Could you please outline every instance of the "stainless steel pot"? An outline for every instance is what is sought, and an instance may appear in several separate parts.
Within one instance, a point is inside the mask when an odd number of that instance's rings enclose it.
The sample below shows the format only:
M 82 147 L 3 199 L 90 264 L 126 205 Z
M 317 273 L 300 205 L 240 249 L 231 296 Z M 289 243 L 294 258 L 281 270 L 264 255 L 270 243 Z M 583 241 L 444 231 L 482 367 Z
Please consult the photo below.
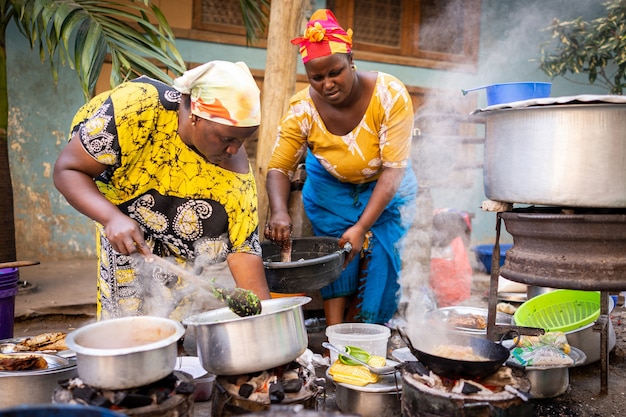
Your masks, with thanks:
M 558 368 L 548 368 L 542 369 L 538 368 L 532 369 L 526 369 L 525 373 L 530 383 L 531 387 L 529 393 L 533 398 L 552 398 L 564 394 L 569 387 L 569 368 L 565 367 Z
M 312 300 L 308 297 L 286 297 L 262 301 L 262 314 L 254 316 L 239 317 L 227 308 L 222 308 L 205 312 L 183 319 L 184 324 L 193 327 L 195 333 L 198 355 L 205 370 L 217 375 L 238 375 L 270 369 L 293 361 L 305 351 L 308 343 L 308 339 L 302 307 Z
M 529 393 L 531 397 L 536 399 L 545 398 L 552 398 L 564 394 L 569 387 L 569 367 L 576 366 L 586 363 L 587 358 L 584 352 L 576 348 L 572 347 L 569 355 L 575 363 L 569 366 L 555 366 L 551 367 L 545 366 L 530 366 L 522 367 L 530 383 L 530 388 Z M 514 360 L 508 360 L 507 365 L 520 368 L 520 364 L 515 364 Z
M 626 207 L 626 101 L 609 96 L 558 98 L 538 100 L 542 105 L 529 105 L 525 102 L 518 106 L 487 109 L 477 112 L 486 119 L 484 158 L 484 192 L 489 199 L 506 202 L 579 207 L 594 207 L 621 208 Z
M 142 386 L 156 381 L 168 375 L 175 369 L 178 352 L 177 342 L 185 334 L 185 329 L 179 322 L 165 318 L 146 316 L 138 316 L 112 319 L 89 324 L 69 333 L 66 338 L 66 345 L 76 353 L 78 375 L 86 384 L 103 389 L 125 389 Z
M 378 417 L 382 416 L 389 417 L 401 417 L 401 392 L 394 389 L 383 392 L 367 391 L 360 389 L 361 387 L 351 386 L 340 383 L 336 385 L 336 400 L 337 406 L 343 413 L 352 413 L 357 414 L 363 417 Z
M 402 378 L 399 371 L 395 376 L 393 374 L 381 376 L 379 382 L 362 386 L 356 386 L 351 384 L 335 382 L 335 397 L 338 409 L 345 413 L 352 413 L 357 414 L 363 417 L 401 417 L 401 411 Z M 398 365 L 398 363 L 388 360 L 386 365 Z M 327 378 L 333 381 L 332 376 L 326 372 Z
M 0 372 L 0 408 L 10 407 L 20 405 L 47 404 L 51 403 L 54 390 L 59 385 L 59 381 L 66 380 L 77 376 L 77 366 L 74 360 L 63 358 L 59 356 L 49 354 L 31 353 L 45 358 L 48 364 L 48 369 L 28 371 L 6 371 Z

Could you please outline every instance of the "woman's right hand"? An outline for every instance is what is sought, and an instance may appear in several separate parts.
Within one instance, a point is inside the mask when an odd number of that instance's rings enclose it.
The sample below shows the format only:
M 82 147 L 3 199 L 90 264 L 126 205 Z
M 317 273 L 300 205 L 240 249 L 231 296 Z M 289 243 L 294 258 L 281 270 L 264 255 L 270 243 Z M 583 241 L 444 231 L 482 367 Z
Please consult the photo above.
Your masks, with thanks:
M 292 225 L 291 218 L 287 212 L 283 214 L 272 214 L 265 226 L 264 234 L 266 239 L 268 239 L 275 243 L 280 244 L 283 242 L 288 241 L 291 237 L 293 225 Z
M 138 223 L 126 215 L 120 212 L 109 220 L 103 225 L 106 236 L 114 250 L 126 255 L 138 252 L 144 255 L 149 255 L 151 252 L 144 238 L 144 234 Z

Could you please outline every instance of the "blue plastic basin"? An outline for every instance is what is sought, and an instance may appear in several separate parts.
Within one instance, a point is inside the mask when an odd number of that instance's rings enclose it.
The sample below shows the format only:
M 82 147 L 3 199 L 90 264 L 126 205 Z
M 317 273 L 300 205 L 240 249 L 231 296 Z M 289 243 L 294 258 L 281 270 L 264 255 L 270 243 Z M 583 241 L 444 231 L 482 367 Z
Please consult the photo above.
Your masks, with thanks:
M 550 96 L 551 88 L 551 83 L 541 82 L 516 82 L 512 83 L 494 84 L 486 87 L 487 99 L 488 106 L 496 105 L 506 103 L 537 98 L 545 98 Z
M 494 244 L 487 244 L 485 245 L 477 245 L 474 249 L 480 262 L 484 265 L 486 271 L 489 275 L 491 272 L 493 250 Z M 504 264 L 506 256 L 506 252 L 514 245 L 511 244 L 500 244 L 500 267 Z

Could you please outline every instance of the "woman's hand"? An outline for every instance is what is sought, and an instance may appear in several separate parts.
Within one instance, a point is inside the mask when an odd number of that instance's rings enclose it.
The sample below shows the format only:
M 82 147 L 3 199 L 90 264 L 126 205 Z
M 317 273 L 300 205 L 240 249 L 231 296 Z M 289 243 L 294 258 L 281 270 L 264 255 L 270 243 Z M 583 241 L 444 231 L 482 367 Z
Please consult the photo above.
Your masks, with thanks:
M 148 256 L 151 252 L 144 238 L 144 234 L 137 222 L 124 214 L 120 212 L 109 220 L 104 226 L 105 235 L 115 250 L 125 255 L 128 255 L 137 252 Z
M 284 242 L 288 241 L 291 237 L 292 231 L 292 225 L 291 218 L 288 213 L 284 213 L 280 214 L 272 214 L 265 226 L 264 234 L 266 239 L 268 239 L 280 245 Z
M 352 250 L 346 257 L 344 263 L 344 268 L 359 254 L 363 247 L 367 230 L 363 229 L 360 225 L 356 224 L 346 230 L 343 234 L 340 240 L 340 244 L 342 247 L 345 242 L 349 242 L 352 246 Z

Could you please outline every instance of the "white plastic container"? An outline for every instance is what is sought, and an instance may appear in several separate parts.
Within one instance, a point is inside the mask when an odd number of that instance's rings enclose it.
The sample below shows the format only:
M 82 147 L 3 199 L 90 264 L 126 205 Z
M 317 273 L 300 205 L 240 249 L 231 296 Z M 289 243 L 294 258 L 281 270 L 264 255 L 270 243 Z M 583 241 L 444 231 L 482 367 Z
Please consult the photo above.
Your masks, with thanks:
M 365 350 L 372 355 L 376 356 L 387 357 L 387 344 L 391 333 L 389 328 L 383 325 L 364 323 L 343 323 L 329 326 L 326 328 L 326 335 L 329 342 L 340 349 L 342 349 L 346 346 L 353 346 L 361 348 Z M 338 355 L 331 351 L 330 354 L 331 366 L 337 359 Z

